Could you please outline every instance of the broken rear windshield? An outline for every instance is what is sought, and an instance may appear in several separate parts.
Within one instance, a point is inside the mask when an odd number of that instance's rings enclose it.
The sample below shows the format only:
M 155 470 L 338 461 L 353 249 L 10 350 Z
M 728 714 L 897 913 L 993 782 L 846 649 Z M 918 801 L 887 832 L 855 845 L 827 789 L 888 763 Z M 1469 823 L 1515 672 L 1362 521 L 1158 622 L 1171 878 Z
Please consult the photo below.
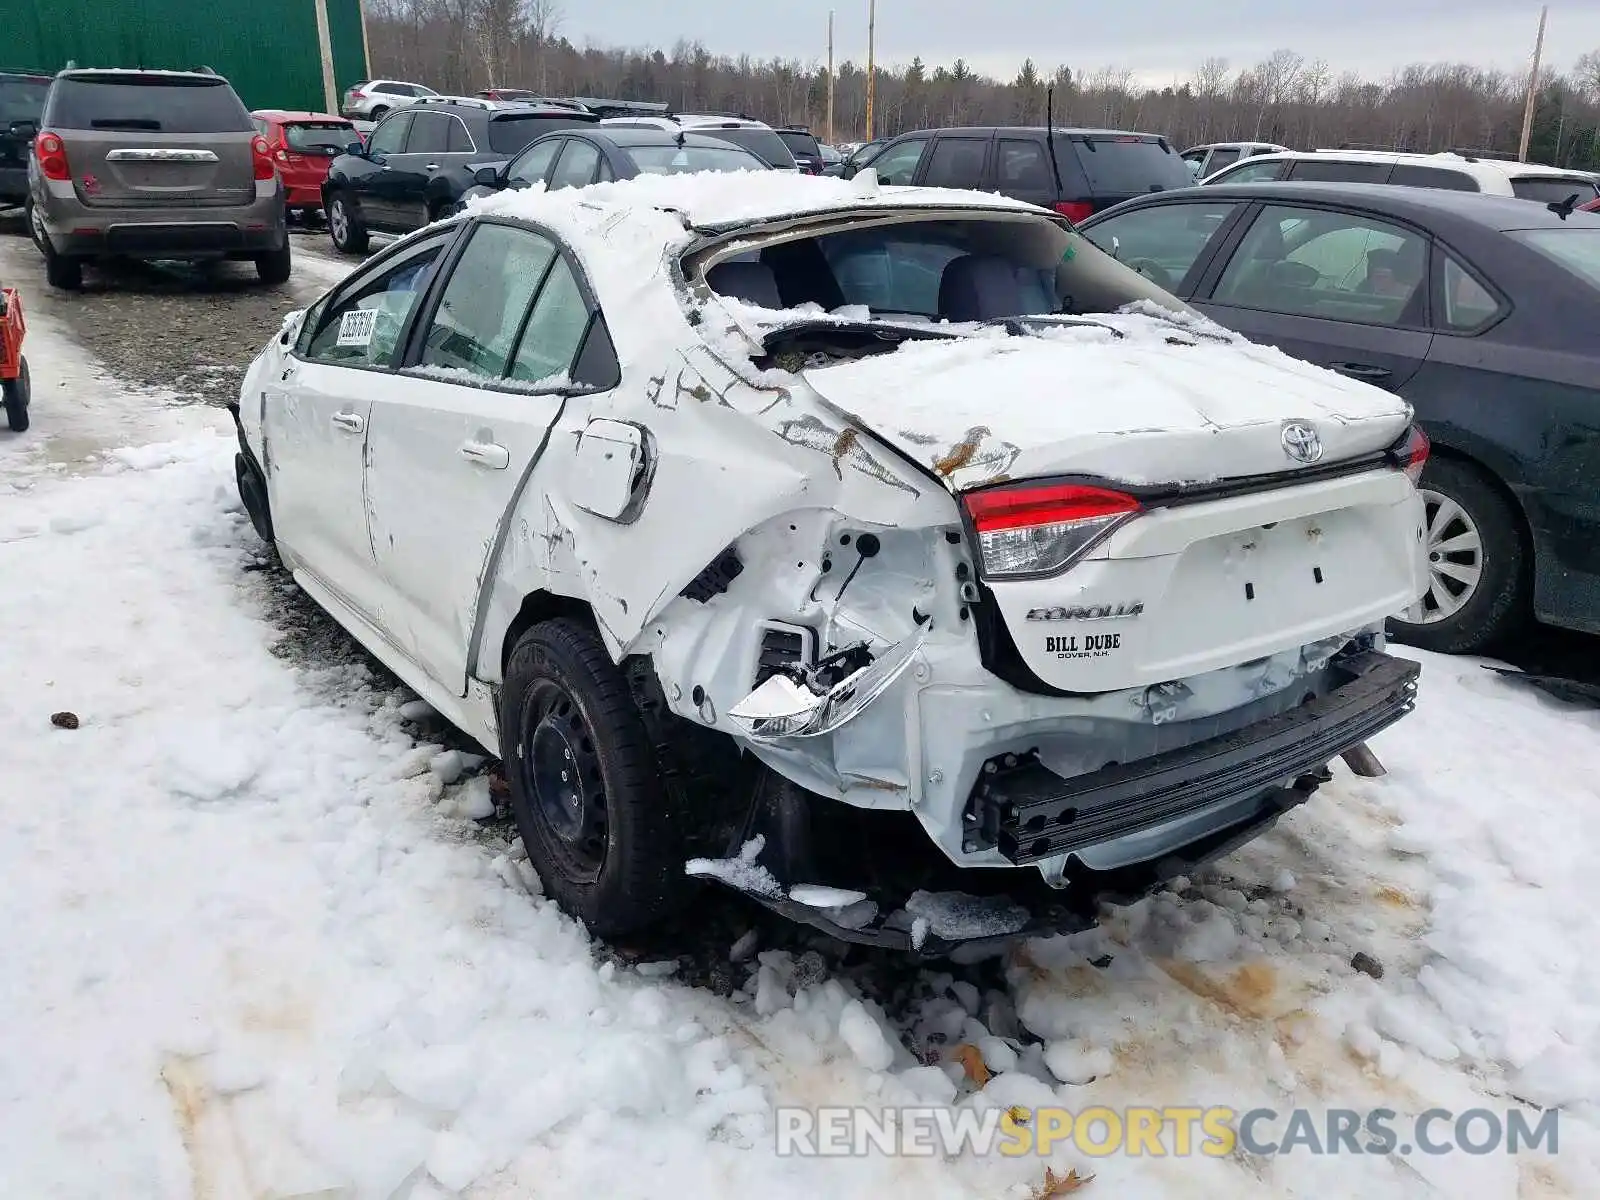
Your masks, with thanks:
M 766 309 L 796 310 L 796 320 L 825 313 L 855 321 L 884 318 L 959 323 L 1002 321 L 1010 318 L 1112 312 L 1138 300 L 1152 300 L 1177 312 L 1187 311 L 1182 303 L 1054 219 L 1029 215 L 953 217 L 937 219 L 856 218 L 821 222 L 811 236 L 789 236 L 715 261 L 715 249 L 700 255 L 700 262 L 713 261 L 704 280 L 718 294 Z M 692 276 L 697 263 L 685 264 Z
M 45 125 L 60 129 L 83 129 L 181 134 L 210 133 L 248 133 L 254 131 L 249 113 L 231 88 L 221 79 L 137 76 L 90 76 L 59 78 L 52 93 Z

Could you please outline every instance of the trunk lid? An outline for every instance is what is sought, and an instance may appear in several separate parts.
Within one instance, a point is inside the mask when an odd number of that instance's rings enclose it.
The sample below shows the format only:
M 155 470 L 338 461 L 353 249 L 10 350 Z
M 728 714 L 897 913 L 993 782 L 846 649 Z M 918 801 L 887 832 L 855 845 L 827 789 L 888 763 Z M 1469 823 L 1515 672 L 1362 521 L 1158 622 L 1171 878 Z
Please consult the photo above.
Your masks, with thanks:
M 1127 336 L 1087 326 L 1044 335 L 910 343 L 893 353 L 806 372 L 818 393 L 937 475 L 955 493 L 1007 482 L 1089 477 L 1111 488 L 1194 489 L 1182 504 L 1151 501 L 1065 569 L 1043 577 L 985 576 L 977 617 L 990 622 L 994 651 L 1050 687 L 1083 694 L 1149 686 L 1220 672 L 1207 686 L 1228 687 L 1225 669 L 1281 655 L 1268 677 L 1279 688 L 1326 656 L 1328 641 L 1402 610 L 1422 591 L 1421 506 L 1410 480 L 1391 465 L 1297 478 L 1286 425 L 1310 426 L 1322 442 L 1318 468 L 1381 452 L 1401 440 L 1410 422 L 1409 408 L 1393 395 L 1230 336 L 1217 341 L 1147 316 L 1096 317 Z M 1260 670 L 1240 674 L 1241 687 L 1259 687 Z M 1269 477 L 1247 489 L 1222 484 L 1251 477 Z
M 1199 484 L 1286 471 L 1301 465 L 1284 447 L 1285 422 L 1309 423 L 1321 440 L 1321 465 L 1385 449 L 1401 437 L 1410 420 L 1409 406 L 1392 394 L 1253 343 L 1203 320 L 1185 319 L 1184 325 L 1139 314 L 1119 314 L 1046 327 L 1038 336 L 1008 336 L 998 328 L 985 335 L 947 341 L 906 342 L 896 352 L 806 371 L 807 381 L 823 398 L 928 468 L 957 492 L 1005 478 L 1074 474 L 1095 476 L 1131 485 Z

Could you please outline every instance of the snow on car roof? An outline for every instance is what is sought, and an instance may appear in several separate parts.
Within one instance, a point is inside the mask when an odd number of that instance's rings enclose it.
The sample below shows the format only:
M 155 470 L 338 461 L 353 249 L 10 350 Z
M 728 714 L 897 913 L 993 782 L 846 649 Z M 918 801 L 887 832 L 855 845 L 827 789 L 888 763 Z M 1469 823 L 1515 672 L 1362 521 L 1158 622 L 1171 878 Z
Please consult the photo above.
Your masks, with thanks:
M 779 171 L 742 172 L 639 176 L 633 179 L 551 192 L 529 189 L 503 192 L 483 202 L 483 210 L 535 220 L 549 220 L 554 211 L 583 207 L 608 210 L 619 215 L 631 211 L 670 210 L 681 213 L 696 228 L 713 229 L 797 215 L 867 207 L 916 207 L 983 208 L 1044 212 L 1035 206 L 993 193 L 942 188 L 879 187 L 861 179 L 845 180 Z

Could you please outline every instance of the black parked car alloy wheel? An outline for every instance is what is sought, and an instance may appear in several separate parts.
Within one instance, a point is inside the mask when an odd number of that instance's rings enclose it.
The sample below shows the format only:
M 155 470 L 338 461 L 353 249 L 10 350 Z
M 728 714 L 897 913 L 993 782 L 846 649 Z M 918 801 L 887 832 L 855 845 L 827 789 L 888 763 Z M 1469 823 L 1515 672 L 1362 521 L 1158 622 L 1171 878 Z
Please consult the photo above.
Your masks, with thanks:
M 1427 590 L 1417 605 L 1389 623 L 1397 639 L 1421 648 L 1446 653 L 1470 653 L 1484 651 L 1515 629 L 1523 618 L 1526 600 L 1525 555 L 1518 518 L 1508 501 L 1475 467 L 1449 458 L 1433 458 L 1425 468 L 1420 487 L 1425 510 L 1424 541 L 1428 571 Z

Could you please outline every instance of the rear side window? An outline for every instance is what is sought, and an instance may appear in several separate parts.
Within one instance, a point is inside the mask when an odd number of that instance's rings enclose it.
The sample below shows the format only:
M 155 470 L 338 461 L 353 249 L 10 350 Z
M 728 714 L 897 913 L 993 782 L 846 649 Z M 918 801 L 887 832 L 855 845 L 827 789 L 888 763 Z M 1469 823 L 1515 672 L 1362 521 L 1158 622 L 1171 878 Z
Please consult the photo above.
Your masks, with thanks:
M 981 185 L 988 140 L 979 138 L 941 137 L 935 141 L 923 182 L 927 186 L 977 190 Z
M 211 78 L 182 79 L 148 76 L 84 76 L 59 78 L 52 91 L 45 123 L 57 129 L 116 130 L 175 134 L 250 133 L 253 128 L 249 113 L 227 82 Z
M 1055 187 L 1052 170 L 1043 142 L 1027 139 L 1001 139 L 998 143 L 996 182 L 1001 191 L 1032 191 L 1055 192 Z
M 1287 178 L 1296 181 L 1365 183 L 1385 183 L 1394 165 L 1389 162 L 1347 161 L 1312 159 L 1294 160 Z
M 1126 136 L 1064 139 L 1057 135 L 1058 148 L 1064 140 L 1070 146 L 1086 176 L 1091 193 L 1098 195 L 1138 195 L 1154 190 L 1190 186 L 1193 181 L 1188 167 L 1177 154 L 1157 140 Z
M 498 154 L 508 157 L 516 154 L 540 136 L 555 131 L 586 126 L 594 123 L 561 116 L 507 114 L 492 117 L 488 131 L 489 149 Z
M 1519 198 L 1547 203 L 1560 203 L 1576 193 L 1579 205 L 1595 198 L 1597 194 L 1597 185 L 1592 181 L 1580 178 L 1544 177 L 1522 177 L 1511 180 L 1513 194 Z
M 346 147 L 359 139 L 354 127 L 347 124 L 327 122 L 313 123 L 307 122 L 286 125 L 284 129 L 285 139 L 289 149 L 303 153 L 333 156 L 344 152 Z
M 778 135 L 793 155 L 815 158 L 821 157 L 821 150 L 816 138 L 809 133 L 797 131 L 779 131 Z
M 411 132 L 405 147 L 406 153 L 441 153 L 446 151 L 449 139 L 450 114 L 423 111 L 414 114 Z
M 1506 235 L 1528 246 L 1595 287 L 1600 289 L 1600 228 L 1588 226 L 1565 228 L 1511 231 Z
M 1431 167 L 1402 163 L 1395 166 L 1387 182 L 1392 185 L 1426 187 L 1473 192 L 1481 190 L 1475 179 L 1464 172 L 1446 168 Z
M 0 76 L 0 128 L 14 121 L 26 121 L 39 122 L 49 87 L 50 79 L 39 77 Z

